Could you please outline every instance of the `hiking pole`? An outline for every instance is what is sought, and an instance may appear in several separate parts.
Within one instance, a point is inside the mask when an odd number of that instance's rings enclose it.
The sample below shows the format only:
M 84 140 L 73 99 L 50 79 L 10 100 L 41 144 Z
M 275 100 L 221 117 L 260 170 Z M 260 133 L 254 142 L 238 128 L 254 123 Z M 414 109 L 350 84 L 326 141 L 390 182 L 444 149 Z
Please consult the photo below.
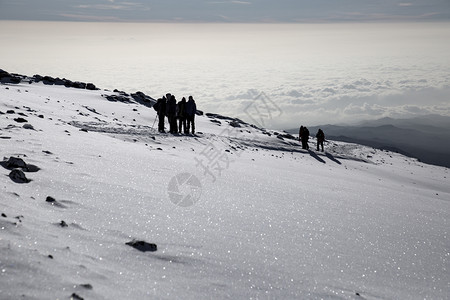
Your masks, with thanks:
M 153 124 L 151 128 L 152 130 L 153 128 L 155 123 L 158 116 L 157 114 L 156 114 Z

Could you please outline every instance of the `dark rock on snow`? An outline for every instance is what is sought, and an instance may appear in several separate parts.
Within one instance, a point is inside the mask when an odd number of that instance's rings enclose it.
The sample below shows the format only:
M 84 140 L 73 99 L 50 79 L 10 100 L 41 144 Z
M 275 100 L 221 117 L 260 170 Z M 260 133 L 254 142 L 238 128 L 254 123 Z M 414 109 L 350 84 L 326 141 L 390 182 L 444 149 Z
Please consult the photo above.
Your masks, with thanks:
M 33 130 L 34 130 L 34 127 L 30 124 L 24 124 L 23 127 L 24 129 Z
M 27 179 L 27 178 L 22 170 L 18 169 L 13 169 L 10 173 L 9 175 L 10 179 L 16 183 L 20 183 L 20 184 L 24 183 L 28 183 L 32 180 Z
M 17 84 L 21 82 L 22 78 L 17 74 L 11 74 L 1 69 L 0 70 L 0 82 L 3 83 L 8 83 Z
M 4 168 L 12 170 L 12 169 L 17 168 L 26 168 L 27 166 L 27 164 L 20 158 L 15 157 L 11 157 L 6 161 L 4 161 L 0 163 Z
M 9 170 L 18 169 L 20 169 L 25 172 L 36 172 L 40 170 L 40 168 L 34 165 L 25 163 L 23 159 L 15 157 L 11 157 L 6 161 L 4 161 L 0 162 L 0 165 Z
M 19 123 L 24 123 L 29 122 L 27 120 L 21 117 L 17 118 L 16 118 L 13 120 Z
M 75 293 L 72 293 L 71 297 L 69 298 L 72 300 L 83 300 L 85 299 Z
M 92 290 L 93 288 L 94 287 L 90 284 L 80 284 L 79 286 L 83 288 L 88 290 Z
M 55 207 L 63 208 L 67 208 L 68 207 L 63 204 L 59 202 L 54 198 L 50 196 L 49 195 L 46 199 L 46 202 L 50 204 Z M 63 226 L 63 222 L 66 223 L 63 221 L 59 224 L 63 227 L 67 227 L 65 226 Z
M 151 97 L 147 95 L 142 92 L 138 91 L 139 92 L 133 93 L 132 92 L 131 97 L 138 103 L 148 107 L 152 107 L 156 102 L 156 100 Z
M 58 78 L 54 78 L 50 76 L 48 76 L 34 75 L 30 80 L 37 83 L 42 81 L 44 84 L 49 85 L 64 85 L 65 87 L 72 88 L 84 89 L 93 90 L 98 90 L 98 89 L 93 83 L 89 83 L 79 82 L 78 81 L 74 82 L 70 80 L 64 78 L 62 79 Z
M 46 198 L 46 202 L 48 202 L 53 203 L 57 201 L 53 198 L 54 197 L 49 196 Z
M 148 251 L 153 252 L 157 251 L 157 245 L 152 243 L 148 243 L 144 241 L 141 241 L 133 240 L 131 241 L 126 243 L 126 245 L 128 245 L 142 252 L 146 252 Z

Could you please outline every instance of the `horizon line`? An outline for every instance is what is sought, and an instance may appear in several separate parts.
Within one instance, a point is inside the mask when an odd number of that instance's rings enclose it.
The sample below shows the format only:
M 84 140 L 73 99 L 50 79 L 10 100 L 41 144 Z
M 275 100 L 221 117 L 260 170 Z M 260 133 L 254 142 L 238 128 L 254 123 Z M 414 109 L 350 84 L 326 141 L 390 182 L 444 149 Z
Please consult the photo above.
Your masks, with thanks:
M 290 24 L 292 25 L 297 24 L 301 25 L 302 24 L 388 24 L 392 23 L 396 24 L 417 23 L 450 23 L 450 19 L 446 20 L 440 19 L 388 19 L 352 20 L 320 20 L 298 21 L 210 21 L 204 20 L 200 21 L 190 20 L 116 20 L 43 20 L 18 19 L 0 19 L 0 22 L 30 22 L 53 23 L 106 23 L 151 24 L 253 24 L 257 25 L 259 24 L 263 25 L 278 24 Z

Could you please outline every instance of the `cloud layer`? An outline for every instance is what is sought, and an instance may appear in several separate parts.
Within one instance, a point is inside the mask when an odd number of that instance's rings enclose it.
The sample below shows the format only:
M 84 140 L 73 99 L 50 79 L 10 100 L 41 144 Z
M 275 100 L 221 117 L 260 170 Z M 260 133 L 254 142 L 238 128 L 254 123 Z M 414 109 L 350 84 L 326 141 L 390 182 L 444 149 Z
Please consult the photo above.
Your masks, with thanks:
M 207 26 L 200 24 L 122 24 L 58 23 L 15 23 L 2 22 L 0 55 L 1 67 L 8 71 L 31 75 L 36 74 L 64 77 L 74 80 L 93 82 L 100 87 L 134 92 L 139 90 L 158 98 L 169 91 L 179 97 L 193 95 L 202 110 L 241 118 L 250 121 L 256 120 L 266 127 L 291 128 L 306 125 L 345 123 L 388 116 L 402 117 L 433 113 L 450 115 L 450 40 L 449 23 L 403 23 L 342 25 L 275 24 L 211 24 Z

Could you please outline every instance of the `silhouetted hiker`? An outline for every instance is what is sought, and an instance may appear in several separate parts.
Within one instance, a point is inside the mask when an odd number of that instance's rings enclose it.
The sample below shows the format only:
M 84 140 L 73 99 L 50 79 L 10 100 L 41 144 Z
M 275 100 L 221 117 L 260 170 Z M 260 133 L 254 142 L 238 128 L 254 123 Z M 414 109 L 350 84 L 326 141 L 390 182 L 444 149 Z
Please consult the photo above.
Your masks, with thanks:
M 324 143 L 325 137 L 324 132 L 320 129 L 319 129 L 316 135 L 317 141 L 317 151 L 319 151 L 319 145 L 321 145 L 322 152 L 324 152 Z
M 166 112 L 166 99 L 163 95 L 163 98 L 159 98 L 157 101 L 157 102 L 153 107 L 156 112 L 157 112 L 158 118 L 158 131 L 164 133 L 164 120 Z
M 174 95 L 171 95 L 170 99 L 167 100 L 167 115 L 169 123 L 169 132 L 173 134 L 177 133 L 176 111 L 177 103 Z
M 166 101 L 166 107 L 165 116 L 166 116 L 168 120 L 169 126 L 170 128 L 169 110 L 168 112 L 169 108 L 168 104 L 172 96 L 171 93 L 166 93 L 166 97 L 165 95 Z M 169 130 L 170 132 L 170 129 Z
M 189 99 L 187 103 L 186 102 L 186 107 L 187 127 L 187 133 L 189 133 L 190 129 L 191 125 L 192 127 L 192 134 L 195 134 L 195 115 L 197 108 L 196 109 L 196 104 L 192 96 L 189 96 Z
M 186 125 L 186 100 L 184 96 L 181 101 L 177 103 L 177 116 L 179 124 L 178 127 L 178 133 L 182 133 L 182 129 L 184 133 L 187 134 Z
M 303 130 L 301 138 L 302 144 L 302 148 L 308 150 L 309 148 L 308 142 L 309 138 L 309 131 L 306 126 L 303 129 Z
M 299 130 L 299 139 L 300 143 L 302 140 L 302 136 L 304 129 L 304 128 L 302 125 Z

